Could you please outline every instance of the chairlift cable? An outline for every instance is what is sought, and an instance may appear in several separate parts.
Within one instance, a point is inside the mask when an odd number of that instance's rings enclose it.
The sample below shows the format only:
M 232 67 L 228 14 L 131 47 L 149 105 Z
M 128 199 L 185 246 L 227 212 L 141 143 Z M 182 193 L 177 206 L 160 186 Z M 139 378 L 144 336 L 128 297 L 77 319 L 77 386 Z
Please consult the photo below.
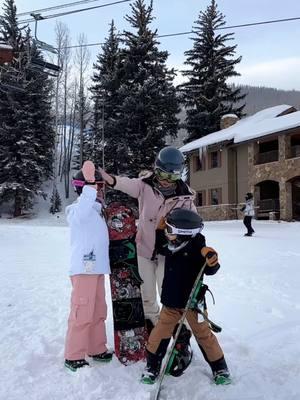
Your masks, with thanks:
M 293 18 L 288 18 L 275 20 L 271 20 L 258 22 L 242 24 L 238 25 L 226 26 L 218 28 L 215 29 L 217 30 L 223 30 L 237 28 L 245 27 L 249 27 L 259 25 L 275 23 L 282 22 L 289 22 L 297 20 L 300 20 L 300 17 L 291 17 Z M 197 31 L 183 31 L 185 32 L 181 32 L 166 34 L 158 35 L 157 38 L 162 38 L 180 36 L 197 33 L 195 32 Z M 76 45 L 64 47 L 65 48 L 74 48 L 83 47 L 100 46 L 104 44 L 105 43 L 97 42 L 95 43 L 90 43 L 83 45 Z
M 290 22 L 298 20 L 300 20 L 300 17 L 290 17 L 292 18 L 288 18 L 273 20 L 269 20 L 250 23 L 241 24 L 237 25 L 225 26 L 215 29 L 217 30 L 223 30 L 237 28 L 249 27 L 254 26 L 268 24 L 283 22 Z M 183 31 L 185 32 L 181 32 L 166 34 L 158 35 L 157 38 L 165 38 L 170 37 L 181 36 L 195 33 L 195 31 Z M 84 45 L 81 45 L 67 46 L 63 48 L 73 48 L 86 47 L 99 46 L 103 45 L 103 42 L 98 42 L 94 43 L 88 43 Z M 19 21 L 19 23 L 32 22 L 36 21 L 34 19 L 30 19 L 30 20 Z M 123 0 L 123 2 L 126 1 L 131 1 L 129 0 Z M 111 3 L 109 4 L 106 5 L 114 4 L 117 4 L 115 3 Z M 47 18 L 46 16 L 45 19 Z
M 78 5 L 94 2 L 99 1 L 101 0 L 82 0 L 80 1 L 79 1 L 68 3 L 61 4 L 59 5 L 46 8 L 28 11 L 20 13 L 17 14 L 17 17 L 28 15 L 30 15 L 33 13 L 38 13 L 50 11 L 62 8 L 74 7 Z
M 108 7 L 109 6 L 127 2 L 129 2 L 132 0 L 121 0 L 117 1 L 100 5 L 91 7 L 84 8 L 76 10 L 68 11 L 55 14 L 47 15 L 43 16 L 42 19 L 43 20 L 54 18 L 58 18 L 59 17 L 73 14 L 81 12 L 88 11 L 100 8 Z M 18 22 L 18 24 L 22 24 L 32 22 L 33 22 L 36 20 L 33 18 L 30 19 L 22 20 Z

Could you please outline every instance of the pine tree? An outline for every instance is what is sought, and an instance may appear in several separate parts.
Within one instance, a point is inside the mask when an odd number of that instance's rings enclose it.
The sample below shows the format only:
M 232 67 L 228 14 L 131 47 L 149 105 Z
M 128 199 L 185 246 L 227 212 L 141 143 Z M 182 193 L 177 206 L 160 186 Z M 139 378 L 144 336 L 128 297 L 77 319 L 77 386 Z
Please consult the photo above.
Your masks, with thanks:
M 141 169 L 151 169 L 157 153 L 165 144 L 166 135 L 176 136 L 178 128 L 178 121 L 176 117 L 179 108 L 173 81 L 175 75 L 174 70 L 169 70 L 166 65 L 168 51 L 162 51 L 158 50 L 157 31 L 151 31 L 150 25 L 153 20 L 153 2 L 146 6 L 145 0 L 135 0 L 131 7 L 132 14 L 125 17 L 135 32 L 125 31 L 123 41 L 125 47 L 122 51 L 122 66 L 121 83 L 119 91 L 119 101 L 116 111 L 116 123 L 118 131 L 122 133 L 121 151 L 123 156 L 122 162 L 118 172 L 136 176 Z
M 192 49 L 185 52 L 186 59 L 185 64 L 191 68 L 182 71 L 183 75 L 187 78 L 187 82 L 179 86 L 181 97 L 187 113 L 186 122 L 186 128 L 189 135 L 185 142 L 189 142 L 208 134 L 219 130 L 221 117 L 228 113 L 233 113 L 240 117 L 245 105 L 235 106 L 235 104 L 242 100 L 245 96 L 240 94 L 240 89 L 228 84 L 227 79 L 239 75 L 235 70 L 235 66 L 241 61 L 241 57 L 234 58 L 236 45 L 227 45 L 228 41 L 233 40 L 233 33 L 223 34 L 218 33 L 218 30 L 225 25 L 225 17 L 218 9 L 217 4 L 215 0 L 211 0 L 211 4 L 207 8 L 205 12 L 200 12 L 196 25 L 193 29 L 195 36 L 192 38 L 194 43 Z
M 58 191 L 56 187 L 54 187 L 53 190 L 52 195 L 50 201 L 50 207 L 49 212 L 53 214 L 54 214 L 61 211 L 61 207 L 62 205 L 60 196 Z
M 40 188 L 43 181 L 51 176 L 52 172 L 54 134 L 51 124 L 51 108 L 49 96 L 50 84 L 46 74 L 41 71 L 31 70 L 30 65 L 30 58 L 41 58 L 39 52 L 31 42 L 30 31 L 18 27 L 14 0 L 5 0 L 4 9 L 0 39 L 13 46 L 14 52 L 16 56 L 12 64 L 5 68 L 4 78 L 9 87 L 2 91 L 0 98 L 0 191 L 2 202 L 9 201 L 14 201 L 14 216 L 18 216 L 25 210 L 30 208 L 35 194 L 46 196 Z M 16 91 L 13 87 L 17 82 L 22 91 Z
M 91 159 L 94 150 L 93 147 L 93 131 L 89 126 L 91 110 L 89 102 L 85 93 L 83 90 L 79 90 L 78 101 L 79 107 L 76 107 L 75 112 L 74 119 L 73 123 L 76 134 L 75 135 L 75 148 L 73 157 L 72 169 L 78 170 L 82 167 L 82 163 L 80 162 L 81 156 L 81 149 L 80 124 L 80 117 L 83 131 L 82 144 L 82 150 L 83 162 L 86 160 Z M 81 112 L 81 116 L 77 115 Z
M 119 44 L 120 40 L 115 27 L 113 20 L 110 26 L 108 38 L 105 41 L 94 65 L 94 73 L 92 78 L 93 84 L 91 88 L 92 96 L 94 103 L 92 128 L 93 136 L 92 142 L 93 152 L 93 159 L 96 165 L 102 165 L 104 156 L 104 166 L 108 171 L 112 171 L 118 174 L 118 166 L 122 161 L 122 153 L 120 144 L 122 140 L 123 132 L 119 131 L 115 122 L 116 116 L 116 108 L 119 102 L 118 93 L 120 85 L 120 53 Z M 105 145 L 105 155 L 102 153 Z

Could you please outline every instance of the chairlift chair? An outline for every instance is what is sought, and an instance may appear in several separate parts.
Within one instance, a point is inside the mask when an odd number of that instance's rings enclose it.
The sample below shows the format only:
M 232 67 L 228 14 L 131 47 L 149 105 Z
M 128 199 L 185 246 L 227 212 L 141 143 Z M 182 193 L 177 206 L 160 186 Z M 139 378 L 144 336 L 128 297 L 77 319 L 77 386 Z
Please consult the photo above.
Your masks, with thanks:
M 48 75 L 56 77 L 58 76 L 61 69 L 61 67 L 55 64 L 49 62 L 34 58 L 31 58 L 29 67 L 36 70 L 45 71 Z M 35 20 L 35 30 L 34 43 L 39 50 L 54 53 L 52 54 L 57 54 L 57 49 L 51 45 L 38 39 L 37 36 L 37 25 L 38 21 L 42 20 L 45 18 L 40 14 L 32 13 L 30 14 Z

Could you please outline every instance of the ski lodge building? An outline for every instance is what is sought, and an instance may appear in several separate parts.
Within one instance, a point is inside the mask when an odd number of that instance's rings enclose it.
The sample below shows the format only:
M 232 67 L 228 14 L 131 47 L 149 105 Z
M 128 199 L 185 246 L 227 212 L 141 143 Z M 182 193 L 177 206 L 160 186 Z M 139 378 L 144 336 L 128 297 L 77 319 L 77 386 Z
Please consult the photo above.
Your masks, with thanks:
M 290 105 L 280 105 L 260 111 L 251 116 L 239 120 L 236 115 L 230 114 L 223 117 L 221 123 L 221 130 L 213 133 L 182 146 L 180 150 L 188 156 L 189 164 L 189 184 L 196 192 L 196 204 L 202 217 L 206 220 L 216 220 L 235 219 L 242 216 L 239 210 L 239 204 L 244 202 L 245 195 L 248 191 L 254 193 L 257 218 L 283 219 L 287 221 L 300 220 L 300 112 Z

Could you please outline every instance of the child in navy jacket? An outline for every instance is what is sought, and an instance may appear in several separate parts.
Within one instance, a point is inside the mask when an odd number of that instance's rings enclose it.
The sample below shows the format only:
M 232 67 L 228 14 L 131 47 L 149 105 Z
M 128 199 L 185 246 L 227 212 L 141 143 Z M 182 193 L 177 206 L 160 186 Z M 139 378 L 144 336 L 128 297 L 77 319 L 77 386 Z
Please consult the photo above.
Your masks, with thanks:
M 174 209 L 167 215 L 165 233 L 168 240 L 168 249 L 166 253 L 164 281 L 162 285 L 161 302 L 163 306 L 157 323 L 150 334 L 147 346 L 147 365 L 142 377 L 142 383 L 154 383 L 159 374 L 162 360 L 166 352 L 170 339 L 176 330 L 176 325 L 180 319 L 198 274 L 202 266 L 206 261 L 205 275 L 214 275 L 218 270 L 219 266 L 217 253 L 211 248 L 206 246 L 205 237 L 200 233 L 203 227 L 202 220 L 195 211 L 184 209 Z M 186 318 L 205 359 L 210 366 L 216 384 L 225 384 L 230 383 L 230 376 L 223 352 L 216 337 L 211 331 L 208 323 L 193 309 L 189 309 Z M 177 359 L 177 372 L 173 366 L 174 375 L 180 375 L 178 368 L 186 368 L 188 361 Z M 205 304 L 204 312 L 207 313 Z

